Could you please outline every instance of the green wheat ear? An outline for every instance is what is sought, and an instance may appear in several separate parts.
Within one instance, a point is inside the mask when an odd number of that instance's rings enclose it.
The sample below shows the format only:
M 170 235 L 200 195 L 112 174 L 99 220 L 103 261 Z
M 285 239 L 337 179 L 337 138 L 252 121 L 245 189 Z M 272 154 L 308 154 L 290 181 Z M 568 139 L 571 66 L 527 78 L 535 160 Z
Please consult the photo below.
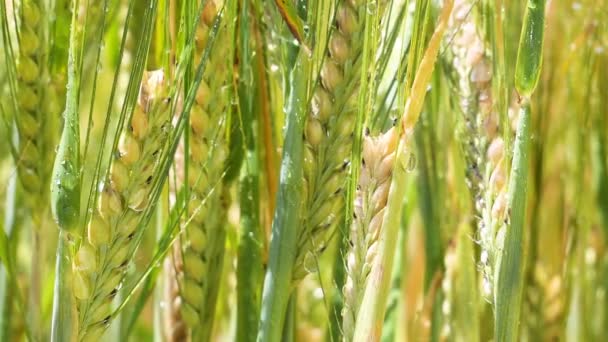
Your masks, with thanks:
M 188 218 L 180 239 L 175 272 L 179 279 L 179 302 L 166 319 L 175 321 L 179 318 L 187 325 L 194 340 L 210 340 L 212 331 L 217 297 L 217 284 L 221 280 L 226 231 L 227 193 L 228 187 L 223 185 L 229 149 L 226 135 L 231 96 L 231 78 L 228 72 L 232 67 L 230 56 L 232 51 L 228 45 L 222 44 L 222 40 L 228 40 L 233 35 L 229 11 L 224 10 L 224 18 L 218 17 L 224 5 L 217 1 L 206 1 L 195 35 L 195 61 L 200 59 L 208 45 L 213 43 L 209 38 L 209 33 L 219 19 L 218 44 L 213 44 L 202 79 L 196 93 L 195 101 L 190 113 L 187 156 L 178 155 L 177 159 L 187 160 L 185 173 L 183 165 L 176 164 L 182 179 L 177 180 L 188 188 L 189 199 L 187 204 Z M 173 297 L 172 302 L 178 299 Z
M 311 261 L 326 248 L 338 225 L 345 205 L 345 193 L 346 179 L 351 152 L 358 105 L 359 87 L 367 6 L 365 0 L 343 1 L 337 7 L 335 18 L 335 28 L 330 35 L 328 43 L 328 53 L 321 67 L 319 84 L 314 90 L 311 105 L 304 132 L 304 219 L 301 228 L 298 232 L 298 246 L 293 278 L 297 281 L 304 277 L 309 271 Z
M 74 277 L 73 286 L 79 312 L 79 338 L 85 340 L 95 340 L 105 331 L 112 318 L 112 301 L 124 277 L 125 270 L 131 259 L 130 255 L 137 246 L 138 236 L 142 228 L 140 222 L 149 203 L 154 185 L 162 175 L 159 171 L 160 159 L 171 129 L 170 116 L 170 107 L 167 97 L 167 81 L 162 69 L 144 73 L 138 103 L 128 124 L 124 127 L 110 167 L 109 174 L 98 200 L 99 205 L 87 225 L 87 239 L 83 241 L 75 255 L 72 266 Z

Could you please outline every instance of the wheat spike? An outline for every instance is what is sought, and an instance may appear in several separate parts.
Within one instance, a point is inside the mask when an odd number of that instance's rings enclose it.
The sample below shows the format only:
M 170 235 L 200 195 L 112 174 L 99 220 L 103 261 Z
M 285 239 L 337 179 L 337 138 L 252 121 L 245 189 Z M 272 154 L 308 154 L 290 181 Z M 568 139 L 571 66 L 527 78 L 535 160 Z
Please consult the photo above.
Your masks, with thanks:
M 15 118 L 19 136 L 19 159 L 17 163 L 19 177 L 24 189 L 28 194 L 27 198 L 31 208 L 47 208 L 48 194 L 48 182 L 50 177 L 53 154 L 47 153 L 50 146 L 54 146 L 57 139 L 58 123 L 61 107 L 58 102 L 58 95 L 62 94 L 60 82 L 50 83 L 45 58 L 46 45 L 45 40 L 47 27 L 42 19 L 42 7 L 38 1 L 23 1 L 21 8 L 21 14 L 19 57 L 17 63 L 19 115 Z M 43 211 L 32 211 L 35 228 L 40 226 Z
M 219 280 L 221 276 L 225 237 L 225 221 L 228 206 L 227 189 L 222 182 L 228 150 L 226 135 L 227 114 L 230 104 L 230 59 L 226 57 L 232 52 L 221 41 L 231 35 L 225 20 L 219 28 L 218 35 L 219 44 L 212 49 L 208 61 L 209 65 L 203 75 L 190 116 L 190 131 L 188 143 L 189 162 L 186 175 L 177 181 L 187 184 L 189 191 L 188 211 L 189 215 L 179 242 L 182 267 L 177 272 L 179 282 L 180 316 L 191 331 L 192 340 L 208 340 L 212 331 Z M 208 36 L 219 12 L 220 5 L 213 1 L 207 1 L 196 33 L 197 61 L 208 43 Z M 177 152 L 184 153 L 184 148 Z
M 124 278 L 124 272 L 136 245 L 139 225 L 144 210 L 148 207 L 152 186 L 161 173 L 158 169 L 159 160 L 171 127 L 169 108 L 169 102 L 166 96 L 166 83 L 162 69 L 145 73 L 137 105 L 130 120 L 121 133 L 120 141 L 111 164 L 109 174 L 98 200 L 99 207 L 93 214 L 87 228 L 88 238 L 81 243 L 73 261 L 74 281 L 74 293 L 77 299 L 77 306 L 79 314 L 79 340 L 96 340 L 105 331 L 111 319 L 112 301 Z
M 384 217 L 392 175 L 398 138 L 397 128 L 393 128 L 378 137 L 364 136 L 363 144 L 361 172 L 359 177 L 354 204 L 353 222 L 350 231 L 350 247 L 347 259 L 347 278 L 343 290 L 344 296 L 343 321 L 344 341 L 352 341 L 358 312 L 373 260 L 376 255 L 377 242 Z
M 299 233 L 296 262 L 294 270 L 294 280 L 300 279 L 308 273 L 309 265 L 315 255 L 322 252 L 339 222 L 344 205 L 344 192 L 346 175 L 350 160 L 354 126 L 356 121 L 358 87 L 363 41 L 362 36 L 364 31 L 365 1 L 358 0 L 340 2 L 335 15 L 335 27 L 330 36 L 328 46 L 329 51 L 321 68 L 320 83 L 316 86 L 306 124 L 304 138 L 304 220 Z
M 466 130 L 462 135 L 462 142 L 466 165 L 466 182 L 473 197 L 477 219 L 479 241 L 482 248 L 481 257 L 481 267 L 484 273 L 483 286 L 484 296 L 491 301 L 492 293 L 493 274 L 495 270 L 496 253 L 499 246 L 496 240 L 496 234 L 503 224 L 506 204 L 506 184 L 507 172 L 504 155 L 504 143 L 498 132 L 498 115 L 495 111 L 492 96 L 492 78 L 491 57 L 488 44 L 482 37 L 481 29 L 475 21 L 474 1 L 466 0 L 455 1 L 455 8 L 449 23 L 450 34 L 446 35 L 449 39 L 450 47 L 448 56 L 455 72 L 455 84 L 458 94 L 458 108 L 462 112 Z

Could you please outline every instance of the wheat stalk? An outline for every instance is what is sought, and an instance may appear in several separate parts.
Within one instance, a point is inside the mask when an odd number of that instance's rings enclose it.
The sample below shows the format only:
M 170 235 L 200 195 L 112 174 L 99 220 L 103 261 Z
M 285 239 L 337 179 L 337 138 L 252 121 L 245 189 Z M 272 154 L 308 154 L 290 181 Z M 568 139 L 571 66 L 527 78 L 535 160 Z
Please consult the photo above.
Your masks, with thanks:
M 88 224 L 87 231 L 88 239 L 82 242 L 74 257 L 73 266 L 74 280 L 73 284 L 79 315 L 79 340 L 95 340 L 105 331 L 112 317 L 112 302 L 124 278 L 124 272 L 136 245 L 138 230 L 143 213 L 147 207 L 154 181 L 160 176 L 157 166 L 171 127 L 168 102 L 166 95 L 166 83 L 162 69 L 144 73 L 138 102 L 129 123 L 122 131 L 119 144 L 111 164 L 108 177 L 99 196 L 99 206 Z

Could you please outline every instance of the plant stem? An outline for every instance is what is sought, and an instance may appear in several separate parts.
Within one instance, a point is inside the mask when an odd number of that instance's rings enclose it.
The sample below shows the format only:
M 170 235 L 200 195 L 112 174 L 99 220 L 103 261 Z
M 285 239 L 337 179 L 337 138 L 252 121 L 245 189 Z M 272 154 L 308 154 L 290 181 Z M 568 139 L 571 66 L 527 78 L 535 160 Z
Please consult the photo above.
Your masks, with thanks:
M 253 59 L 262 58 L 261 54 L 252 57 L 250 50 L 249 0 L 243 0 L 240 5 L 239 32 L 241 47 L 239 52 L 240 56 L 239 85 L 240 125 L 244 137 L 245 157 L 240 183 L 241 228 L 238 251 L 237 286 L 237 341 L 255 341 L 255 335 L 250 333 L 258 327 L 258 315 L 260 308 L 261 285 L 263 280 L 262 250 L 264 235 L 260 222 L 260 207 L 259 184 L 260 169 L 255 137 L 254 133 L 257 129 L 257 121 L 253 111 L 253 96 L 260 93 L 250 91 L 255 81 L 251 78 Z M 260 89 L 258 82 L 256 89 Z
M 14 286 L 14 282 L 10 280 L 10 275 L 4 264 L 0 263 L 0 341 L 6 341 L 10 340 L 10 334 L 11 320 L 14 307 L 12 299 L 17 288 Z M 5 251 L 10 255 L 14 255 L 11 246 L 16 246 L 18 241 L 17 239 L 18 235 L 14 233 L 15 224 L 16 194 L 17 175 L 13 174 L 9 177 L 6 195 L 4 218 L 4 231 L 7 237 L 9 250 Z
M 303 135 L 303 126 L 307 108 L 306 94 L 307 84 L 301 81 L 307 76 L 305 58 L 298 58 L 291 72 L 292 88 L 289 99 L 288 119 L 286 136 L 293 138 L 285 140 L 284 150 L 281 164 L 280 181 L 277 205 L 273 221 L 268 268 L 265 276 L 259 329 L 257 338 L 258 342 L 280 342 L 288 302 L 292 289 L 293 267 L 296 254 L 297 232 L 300 216 L 301 191 L 303 152 L 303 140 L 298 138 Z
M 343 235 L 349 230 L 344 221 L 340 223 L 341 227 L 336 232 L 337 246 L 334 258 L 333 273 L 333 279 L 336 289 L 341 289 L 344 287 L 346 276 L 346 267 L 344 259 L 348 252 L 349 246 L 347 238 Z M 331 299 L 331 304 L 329 314 L 329 319 L 328 340 L 333 342 L 342 341 L 342 318 L 343 298 L 342 291 L 336 290 Z
M 296 341 L 295 337 L 296 321 L 296 295 L 297 291 L 294 290 L 290 296 L 286 314 L 285 323 L 283 327 L 282 339 L 280 340 L 283 342 L 292 342 Z
M 69 233 L 64 230 L 60 230 L 57 249 L 56 264 L 56 278 L 54 288 L 53 313 L 51 335 L 51 341 L 61 342 L 64 341 L 71 341 L 75 333 L 75 316 L 72 291 L 71 286 L 72 281 L 71 266 L 71 255 L 70 248 Z
M 509 188 L 508 203 L 510 224 L 507 229 L 502 256 L 500 257 L 497 281 L 496 302 L 495 337 L 497 342 L 516 341 L 519 329 L 520 311 L 524 282 L 525 259 L 524 252 L 524 230 L 529 160 L 530 136 L 530 105 L 526 102 L 520 110 L 519 119 L 514 147 L 514 151 Z

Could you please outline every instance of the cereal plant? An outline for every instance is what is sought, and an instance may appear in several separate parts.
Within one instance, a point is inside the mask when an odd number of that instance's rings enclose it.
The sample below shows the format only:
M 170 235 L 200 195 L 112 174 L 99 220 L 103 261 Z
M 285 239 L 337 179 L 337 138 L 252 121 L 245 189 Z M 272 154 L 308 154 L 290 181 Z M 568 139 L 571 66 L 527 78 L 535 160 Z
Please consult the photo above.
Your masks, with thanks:
M 608 126 L 608 3 L 604 1 L 516 0 L 0 0 L 0 341 L 424 341 L 601 341 L 608 338 Z

